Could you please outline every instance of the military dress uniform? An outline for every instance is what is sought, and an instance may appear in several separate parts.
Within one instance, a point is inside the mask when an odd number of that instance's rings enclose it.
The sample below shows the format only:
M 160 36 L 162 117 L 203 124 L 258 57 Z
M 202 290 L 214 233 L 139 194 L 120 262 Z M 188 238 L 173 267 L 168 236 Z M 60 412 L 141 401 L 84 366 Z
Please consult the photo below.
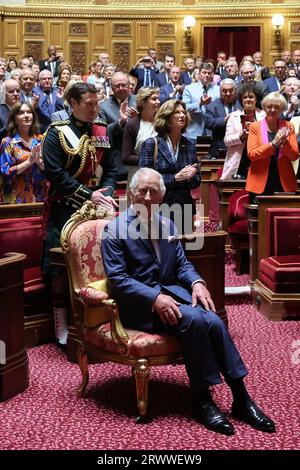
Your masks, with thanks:
M 106 124 L 99 121 L 88 123 L 79 121 L 75 116 L 71 115 L 69 120 L 52 123 L 46 133 L 43 145 L 43 157 L 46 176 L 49 182 L 48 192 L 45 200 L 44 221 L 44 231 L 45 235 L 43 255 L 42 268 L 46 281 L 49 285 L 57 273 L 53 269 L 50 263 L 49 249 L 60 246 L 60 234 L 63 226 L 73 213 L 87 200 L 91 198 L 93 191 L 103 188 L 107 188 L 103 194 L 111 197 L 116 187 L 117 173 L 110 147 L 109 139 L 106 135 Z

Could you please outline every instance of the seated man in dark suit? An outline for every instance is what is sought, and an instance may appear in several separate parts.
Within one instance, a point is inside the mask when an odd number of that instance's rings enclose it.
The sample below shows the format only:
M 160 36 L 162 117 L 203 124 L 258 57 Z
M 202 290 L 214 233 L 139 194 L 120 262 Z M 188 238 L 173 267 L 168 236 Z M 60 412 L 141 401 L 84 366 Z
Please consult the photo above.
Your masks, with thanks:
M 219 157 L 219 149 L 223 149 L 227 150 L 227 146 L 225 145 L 224 140 L 226 129 L 226 125 L 231 112 L 241 109 L 240 103 L 237 99 L 237 87 L 233 80 L 228 78 L 221 81 L 220 88 L 220 98 L 214 100 L 206 106 L 205 124 L 206 128 L 212 130 L 212 141 L 210 149 L 210 158 L 215 159 Z
M 259 408 L 248 394 L 243 381 L 247 371 L 223 321 L 216 315 L 214 304 L 202 278 L 187 260 L 181 244 L 176 235 L 174 223 L 156 213 L 154 208 L 162 202 L 165 191 L 165 186 L 161 175 L 153 169 L 142 168 L 135 173 L 130 184 L 131 206 L 105 227 L 101 247 L 103 262 L 107 277 L 110 282 L 113 296 L 119 304 L 121 319 L 125 326 L 150 332 L 159 331 L 178 336 L 182 343 L 184 362 L 193 392 L 195 417 L 208 429 L 230 436 L 235 432 L 233 426 L 213 401 L 209 390 L 210 386 L 221 382 L 220 371 L 233 393 L 232 416 L 256 429 L 266 432 L 275 432 L 275 424 Z

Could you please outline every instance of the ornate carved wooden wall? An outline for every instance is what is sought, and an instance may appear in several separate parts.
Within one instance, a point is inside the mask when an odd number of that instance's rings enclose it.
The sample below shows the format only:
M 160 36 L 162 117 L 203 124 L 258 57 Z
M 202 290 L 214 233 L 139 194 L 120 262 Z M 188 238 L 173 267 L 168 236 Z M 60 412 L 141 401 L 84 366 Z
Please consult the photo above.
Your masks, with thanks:
M 300 48 L 300 16 L 299 9 L 281 5 L 271 6 L 270 10 L 266 8 L 266 2 L 261 2 L 246 9 L 242 6 L 236 7 L 225 5 L 222 9 L 214 7 L 196 8 L 197 1 L 186 0 L 177 2 L 167 10 L 164 3 L 160 12 L 155 0 L 152 8 L 138 11 L 135 1 L 135 8 L 112 6 L 110 0 L 106 6 L 98 6 L 105 0 L 95 1 L 95 7 L 91 9 L 91 1 L 86 2 L 87 8 L 70 6 L 64 8 L 43 6 L 26 8 L 0 7 L 1 19 L 0 25 L 1 31 L 0 52 L 3 57 L 13 56 L 18 59 L 30 51 L 36 60 L 46 57 L 48 44 L 55 44 L 59 52 L 63 52 L 66 59 L 76 69 L 85 70 L 90 61 L 95 59 L 102 51 L 109 51 L 113 61 L 123 69 L 127 69 L 152 46 L 156 47 L 162 57 L 167 52 L 175 54 L 177 64 L 182 65 L 184 57 L 191 54 L 203 55 L 203 36 L 204 26 L 235 26 L 240 25 L 257 26 L 261 28 L 261 47 L 266 65 L 271 65 L 274 57 L 278 56 L 280 51 L 275 44 L 270 20 L 273 13 L 280 11 L 284 14 L 286 21 L 282 31 L 281 49 L 291 49 Z M 195 15 L 197 22 L 192 32 L 192 40 L 189 44 L 184 38 L 183 18 L 187 13 Z M 185 3 L 192 6 L 182 7 Z

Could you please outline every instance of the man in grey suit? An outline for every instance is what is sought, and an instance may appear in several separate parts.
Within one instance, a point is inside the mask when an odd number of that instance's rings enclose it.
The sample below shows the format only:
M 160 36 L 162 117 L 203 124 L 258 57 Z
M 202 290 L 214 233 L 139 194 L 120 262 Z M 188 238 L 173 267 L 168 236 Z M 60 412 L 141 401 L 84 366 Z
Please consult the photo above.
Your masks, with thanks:
M 226 130 L 226 125 L 230 115 L 230 113 L 238 109 L 241 109 L 241 105 L 237 99 L 237 87 L 233 80 L 227 77 L 226 79 L 222 80 L 220 86 L 220 98 L 214 100 L 206 106 L 205 124 L 206 128 L 212 131 L 212 141 L 209 154 L 210 153 L 210 158 L 215 159 L 219 157 L 219 150 L 221 149 L 228 150 L 224 142 L 224 138 Z
M 135 117 L 136 113 L 135 105 L 136 103 L 135 96 L 129 94 L 129 79 L 128 75 L 122 72 L 115 72 L 111 78 L 111 86 L 113 94 L 109 99 L 102 102 L 100 106 L 100 111 L 99 116 L 101 120 L 110 125 L 108 127 L 108 133 L 112 143 L 111 151 L 112 151 L 118 174 L 117 181 L 126 180 L 128 169 L 123 163 L 121 158 L 123 141 L 123 135 L 124 127 L 128 117 Z
M 254 65 L 249 62 L 245 62 L 240 68 L 240 72 L 243 79 L 238 84 L 238 93 L 240 88 L 245 82 L 253 82 L 254 85 L 255 72 L 255 68 Z M 270 92 L 268 86 L 264 83 L 266 82 L 255 82 L 255 86 L 258 91 L 259 89 L 259 92 L 261 96 L 261 100 Z M 261 101 L 257 103 L 257 107 L 261 108 Z

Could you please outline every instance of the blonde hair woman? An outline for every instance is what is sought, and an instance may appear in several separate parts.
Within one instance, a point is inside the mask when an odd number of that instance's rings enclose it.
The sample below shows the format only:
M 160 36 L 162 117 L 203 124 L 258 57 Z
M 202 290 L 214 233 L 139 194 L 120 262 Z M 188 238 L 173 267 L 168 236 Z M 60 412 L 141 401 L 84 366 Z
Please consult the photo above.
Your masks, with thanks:
M 136 106 L 138 114 L 136 117 L 128 120 L 125 126 L 122 151 L 122 156 L 123 162 L 129 166 L 128 178 L 128 182 L 130 181 L 132 176 L 138 167 L 139 157 L 142 144 L 147 138 L 158 135 L 154 127 L 154 118 L 160 106 L 159 95 L 159 88 L 150 87 L 140 88 L 136 97 Z

